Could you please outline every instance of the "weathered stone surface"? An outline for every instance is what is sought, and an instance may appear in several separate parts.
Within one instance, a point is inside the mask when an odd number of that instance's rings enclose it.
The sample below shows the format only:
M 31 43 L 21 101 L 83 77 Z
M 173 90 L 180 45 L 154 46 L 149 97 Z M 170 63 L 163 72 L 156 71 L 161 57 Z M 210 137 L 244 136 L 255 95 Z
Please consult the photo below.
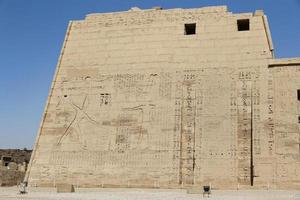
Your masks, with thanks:
M 0 149 L 0 158 L 5 157 L 10 157 L 12 162 L 19 164 L 27 163 L 29 162 L 32 150 L 22 149 Z
M 0 169 L 0 186 L 11 186 L 20 184 L 23 181 L 25 173 L 24 172 L 13 169 L 9 169 L 1 166 Z
M 148 10 L 134 9 L 124 12 L 88 15 L 84 20 L 70 22 L 36 142 L 27 176 L 30 185 L 43 186 L 53 186 L 59 182 L 85 187 L 128 187 L 187 188 L 193 186 L 211 185 L 214 189 L 248 187 L 252 184 L 257 187 L 280 188 L 300 188 L 299 127 L 297 115 L 300 111 L 296 95 L 299 84 L 299 59 L 294 59 L 292 67 L 287 60 L 274 60 L 272 40 L 265 15 L 260 11 L 255 15 L 251 13 L 231 14 L 225 6 L 194 9 Z M 249 19 L 250 31 L 238 31 L 237 20 Z M 195 34 L 185 35 L 185 24 L 196 24 Z
M 25 174 L 26 169 L 30 158 L 31 152 L 31 150 L 10 149 L 0 149 L 0 186 L 10 186 L 17 185 L 23 181 Z
M 70 193 L 75 192 L 74 186 L 70 184 L 60 183 L 58 184 L 56 184 L 57 192 L 58 193 Z

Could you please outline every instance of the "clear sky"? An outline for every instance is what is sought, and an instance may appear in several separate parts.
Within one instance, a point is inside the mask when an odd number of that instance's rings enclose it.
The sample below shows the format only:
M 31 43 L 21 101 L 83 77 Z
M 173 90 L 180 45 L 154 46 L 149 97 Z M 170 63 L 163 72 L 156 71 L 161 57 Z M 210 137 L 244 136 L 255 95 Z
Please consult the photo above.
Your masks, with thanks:
M 165 9 L 178 7 L 185 8 L 192 8 L 217 5 L 227 5 L 229 10 L 234 13 L 249 12 L 253 12 L 258 9 L 263 9 L 268 16 L 270 26 L 275 50 L 275 54 L 277 58 L 284 57 L 300 57 L 300 0 L 180 0 L 0 0 L 0 79 L 0 148 L 32 148 L 37 132 L 49 90 L 62 44 L 67 26 L 69 20 L 83 19 L 87 13 L 95 13 L 121 11 L 125 11 L 132 7 L 136 6 L 145 9 L 155 6 L 160 6 Z

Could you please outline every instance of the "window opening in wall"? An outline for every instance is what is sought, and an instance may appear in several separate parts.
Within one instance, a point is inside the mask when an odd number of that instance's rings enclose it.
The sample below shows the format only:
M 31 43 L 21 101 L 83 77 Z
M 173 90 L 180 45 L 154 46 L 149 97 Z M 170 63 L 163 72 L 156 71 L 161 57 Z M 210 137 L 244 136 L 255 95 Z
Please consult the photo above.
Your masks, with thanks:
M 185 35 L 191 35 L 196 34 L 196 23 L 191 23 L 193 24 L 185 24 Z
M 300 100 L 300 89 L 298 89 L 297 92 L 297 98 L 299 102 Z
M 249 31 L 250 29 L 250 24 L 249 19 L 239 19 L 241 20 L 237 20 L 237 23 L 238 31 Z
M 12 158 L 10 157 L 3 156 L 1 160 L 3 161 L 3 165 L 6 166 L 10 165 L 9 164 L 12 160 Z
M 298 123 L 300 123 L 300 116 L 298 116 Z
M 4 157 L 3 155 L 2 160 L 6 162 L 9 162 L 13 159 L 10 157 Z

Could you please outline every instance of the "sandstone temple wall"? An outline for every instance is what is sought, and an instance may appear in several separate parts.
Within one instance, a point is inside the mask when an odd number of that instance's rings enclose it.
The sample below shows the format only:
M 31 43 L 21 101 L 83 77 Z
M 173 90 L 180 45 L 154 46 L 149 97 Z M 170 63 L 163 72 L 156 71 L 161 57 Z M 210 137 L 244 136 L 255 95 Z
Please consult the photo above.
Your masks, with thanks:
M 53 186 L 62 182 L 84 187 L 141 187 L 176 188 L 210 184 L 215 188 L 231 188 L 256 186 L 277 188 L 285 187 L 284 180 L 292 187 L 299 187 L 299 148 L 296 144 L 299 139 L 299 128 L 296 120 L 291 118 L 295 111 L 290 104 L 296 104 L 292 98 L 286 106 L 280 95 L 285 92 L 289 97 L 299 85 L 297 66 L 289 67 L 269 67 L 270 63 L 277 65 L 273 58 L 273 47 L 266 17 L 263 12 L 235 14 L 228 12 L 225 6 L 194 9 L 148 10 L 133 9 L 125 12 L 102 14 L 90 14 L 83 20 L 71 21 L 69 25 L 39 131 L 26 179 L 33 186 Z M 238 31 L 237 21 L 249 21 L 250 31 Z M 187 35 L 185 26 L 196 23 L 195 34 Z M 294 80 L 286 84 L 280 84 L 290 77 Z M 292 113 L 280 115 L 288 108 Z

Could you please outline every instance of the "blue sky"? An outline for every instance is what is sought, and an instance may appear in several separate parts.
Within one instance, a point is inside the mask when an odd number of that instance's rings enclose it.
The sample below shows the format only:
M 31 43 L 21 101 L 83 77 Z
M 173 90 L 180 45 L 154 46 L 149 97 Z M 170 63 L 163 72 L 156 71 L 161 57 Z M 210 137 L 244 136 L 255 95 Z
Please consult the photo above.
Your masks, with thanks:
M 53 76 L 68 22 L 70 20 L 83 19 L 87 13 L 95 13 L 119 11 L 123 11 L 135 6 L 146 9 L 155 6 L 161 6 L 166 9 L 179 7 L 184 8 L 188 8 L 219 5 L 227 5 L 230 11 L 235 13 L 248 12 L 253 12 L 258 9 L 263 9 L 268 16 L 274 45 L 276 57 L 300 57 L 300 0 L 226 0 L 228 1 L 215 0 L 106 0 L 0 0 L 0 79 L 0 148 L 31 148 L 35 139 Z

